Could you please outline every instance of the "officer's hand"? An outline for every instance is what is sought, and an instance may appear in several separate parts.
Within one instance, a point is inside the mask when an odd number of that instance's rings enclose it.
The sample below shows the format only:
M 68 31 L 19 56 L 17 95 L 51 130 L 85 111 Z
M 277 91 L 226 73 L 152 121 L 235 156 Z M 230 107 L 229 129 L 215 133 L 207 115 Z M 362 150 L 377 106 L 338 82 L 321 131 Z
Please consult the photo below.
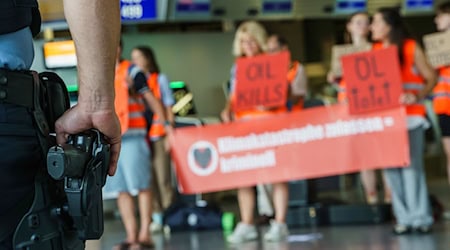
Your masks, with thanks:
M 57 120 L 55 126 L 57 141 L 58 144 L 62 144 L 66 143 L 68 135 L 82 132 L 94 128 L 103 133 L 106 139 L 111 145 L 111 154 L 108 174 L 111 176 L 115 173 L 117 165 L 120 149 L 121 136 L 120 125 L 114 109 L 102 110 L 96 110 L 91 106 L 90 108 L 84 107 L 89 105 L 84 105 L 81 102 L 65 112 L 63 116 Z

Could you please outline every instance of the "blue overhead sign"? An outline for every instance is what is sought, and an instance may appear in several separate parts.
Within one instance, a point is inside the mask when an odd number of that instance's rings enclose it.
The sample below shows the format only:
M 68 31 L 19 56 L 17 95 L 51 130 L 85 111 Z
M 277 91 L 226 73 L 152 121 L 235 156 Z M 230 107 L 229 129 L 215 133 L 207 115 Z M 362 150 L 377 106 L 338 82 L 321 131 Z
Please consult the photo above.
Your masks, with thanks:
M 293 5 L 291 0 L 267 0 L 263 2 L 263 12 L 268 13 L 266 12 L 275 13 L 287 13 L 292 11 Z
M 433 4 L 434 6 L 433 0 L 406 0 L 405 5 L 406 9 L 409 10 L 433 10 Z
M 210 0 L 178 0 L 176 3 L 176 11 L 179 13 L 209 13 L 210 9 Z
M 120 0 L 120 5 L 121 21 L 146 21 L 153 20 L 157 19 L 157 0 Z
M 338 13 L 351 13 L 359 11 L 366 11 L 367 7 L 367 1 L 365 0 L 336 0 L 335 12 Z

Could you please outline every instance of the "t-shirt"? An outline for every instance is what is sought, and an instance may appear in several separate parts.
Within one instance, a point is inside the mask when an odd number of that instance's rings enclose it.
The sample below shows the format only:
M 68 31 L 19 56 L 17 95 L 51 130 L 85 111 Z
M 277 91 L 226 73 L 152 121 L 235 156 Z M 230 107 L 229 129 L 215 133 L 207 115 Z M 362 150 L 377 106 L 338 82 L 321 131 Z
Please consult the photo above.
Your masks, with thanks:
M 27 27 L 22 29 L 15 32 L 6 34 L 0 35 L 0 68 L 3 68 L 13 70 L 25 70 L 30 68 L 32 64 L 34 57 L 34 51 L 32 35 L 29 27 Z

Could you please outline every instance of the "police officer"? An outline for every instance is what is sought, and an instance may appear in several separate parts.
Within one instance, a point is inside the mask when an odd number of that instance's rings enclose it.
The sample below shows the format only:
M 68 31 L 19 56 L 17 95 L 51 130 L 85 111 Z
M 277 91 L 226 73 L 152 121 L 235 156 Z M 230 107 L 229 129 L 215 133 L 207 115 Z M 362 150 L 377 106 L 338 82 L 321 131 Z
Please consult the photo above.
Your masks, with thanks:
M 30 108 L 23 104 L 33 101 L 25 98 L 29 93 L 28 70 L 32 63 L 34 55 L 32 37 L 38 33 L 40 28 L 40 17 L 37 0 L 1 0 L 0 5 L 0 166 L 0 250 L 12 248 L 12 239 L 16 225 L 30 207 L 33 199 L 34 181 L 38 169 L 44 167 L 44 161 L 38 137 L 38 130 Z M 120 29 L 119 1 L 101 0 L 64 0 L 65 15 L 77 50 L 79 89 L 79 99 L 78 104 L 66 112 L 56 123 L 55 127 L 58 143 L 63 144 L 68 134 L 74 134 L 95 127 L 103 133 L 111 144 L 111 163 L 109 167 L 109 176 L 114 174 L 120 148 L 120 128 L 114 109 L 114 64 Z M 12 89 L 19 89 L 21 93 L 17 95 Z

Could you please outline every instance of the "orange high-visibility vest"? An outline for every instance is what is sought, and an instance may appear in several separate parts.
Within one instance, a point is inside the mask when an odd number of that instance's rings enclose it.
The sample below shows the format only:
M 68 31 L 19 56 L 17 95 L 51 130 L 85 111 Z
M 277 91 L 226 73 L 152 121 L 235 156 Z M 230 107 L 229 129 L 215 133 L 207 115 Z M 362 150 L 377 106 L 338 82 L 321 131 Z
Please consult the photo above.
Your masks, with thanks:
M 425 87 L 424 83 L 424 79 L 417 71 L 415 67 L 415 51 L 417 45 L 415 41 L 411 39 L 406 39 L 403 45 L 403 64 L 401 65 L 402 71 L 402 76 L 403 88 L 404 92 L 412 93 L 416 95 Z M 414 104 L 406 106 L 406 113 L 409 115 L 418 115 L 425 116 L 426 112 L 425 105 L 418 103 Z
M 337 98 L 339 103 L 345 103 L 347 100 L 346 87 L 346 83 L 343 77 L 339 80 L 338 87 L 338 91 L 337 89 L 338 94 Z
M 157 114 L 153 114 L 152 123 L 152 124 L 148 133 L 149 138 L 158 138 L 163 137 L 166 133 L 165 128 L 164 130 L 164 125 L 160 118 Z M 158 73 L 151 73 L 147 78 L 147 83 L 150 90 L 153 94 L 157 100 L 161 101 L 162 97 L 162 95 L 160 91 L 158 80 Z
M 126 81 L 128 74 L 128 70 L 131 64 L 129 61 L 123 60 L 117 66 L 116 64 L 115 73 L 114 87 L 115 91 L 115 102 L 114 100 L 115 110 L 117 115 L 121 126 L 121 131 L 123 135 L 128 129 L 129 116 L 128 97 L 129 99 L 128 85 Z
M 424 79 L 417 71 L 415 67 L 415 52 L 417 44 L 413 39 L 405 39 L 402 46 L 403 54 L 403 62 L 401 66 L 401 72 L 403 91 L 405 93 L 412 93 L 416 95 L 425 87 L 424 83 Z M 418 115 L 425 116 L 426 112 L 425 105 L 418 103 L 414 103 L 416 104 L 406 105 L 406 111 L 407 115 Z M 374 49 L 378 49 L 383 48 L 383 45 L 380 43 L 374 43 Z
M 294 80 L 298 73 L 299 69 L 301 65 L 300 62 L 296 61 L 294 61 L 291 66 L 289 70 L 287 75 L 287 79 L 289 84 L 292 85 Z M 303 108 L 303 102 L 299 103 L 296 104 L 292 106 L 292 111 L 296 111 L 304 109 Z
M 129 129 L 134 129 L 143 130 L 145 131 L 147 124 L 147 122 L 144 115 L 145 109 L 145 105 L 142 96 L 138 95 L 132 97 L 130 96 L 128 104 L 129 110 Z
M 450 66 L 446 66 L 439 69 L 439 79 L 437 85 L 434 87 L 433 92 L 433 102 L 434 110 L 436 114 L 441 114 L 450 115 Z
M 131 97 L 129 94 L 129 88 L 127 82 L 128 72 L 131 65 L 130 61 L 122 60 L 120 64 L 116 66 L 115 85 L 115 104 L 116 112 L 119 118 L 119 121 L 121 125 L 121 130 L 122 134 L 123 134 L 130 129 L 145 129 L 147 123 L 144 116 L 145 106 L 141 96 L 135 96 Z

